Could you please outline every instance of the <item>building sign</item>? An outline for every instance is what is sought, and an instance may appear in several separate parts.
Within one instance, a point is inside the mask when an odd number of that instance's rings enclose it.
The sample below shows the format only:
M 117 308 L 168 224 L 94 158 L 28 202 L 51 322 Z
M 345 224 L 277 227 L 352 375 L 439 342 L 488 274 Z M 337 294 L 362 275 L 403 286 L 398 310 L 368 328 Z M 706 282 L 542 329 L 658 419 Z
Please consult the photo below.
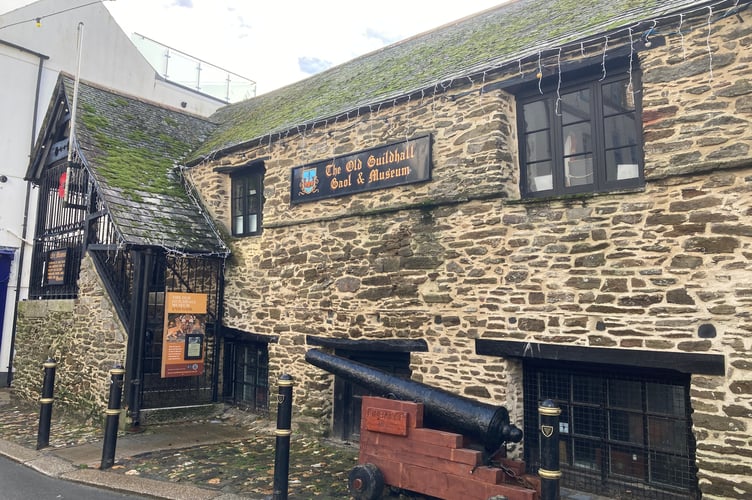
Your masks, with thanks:
M 431 180 L 431 135 L 399 142 L 293 168 L 291 188 L 291 204 L 297 204 L 397 186 Z
M 204 371 L 204 364 L 208 294 L 193 293 L 167 292 L 165 298 L 165 318 L 163 340 L 161 374 L 163 378 L 201 375 Z
M 66 248 L 49 251 L 47 257 L 45 274 L 46 284 L 49 285 L 61 285 L 65 284 L 65 279 L 68 265 L 68 249 Z

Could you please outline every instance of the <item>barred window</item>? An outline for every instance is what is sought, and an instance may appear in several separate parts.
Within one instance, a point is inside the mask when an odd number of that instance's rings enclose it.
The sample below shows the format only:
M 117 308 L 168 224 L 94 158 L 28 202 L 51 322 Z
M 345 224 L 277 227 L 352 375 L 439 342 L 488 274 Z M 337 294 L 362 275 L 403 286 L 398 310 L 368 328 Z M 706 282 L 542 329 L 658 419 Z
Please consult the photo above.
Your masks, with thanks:
M 563 474 L 562 484 L 571 488 L 588 491 L 613 498 L 620 498 L 628 492 L 630 498 L 678 500 L 698 497 L 693 438 L 690 418 L 689 375 L 669 371 L 635 372 L 609 372 L 609 368 L 555 363 L 540 364 L 530 362 L 525 364 L 525 383 L 526 461 L 533 467 L 541 462 L 537 428 L 537 408 L 543 400 L 550 399 L 562 410 L 560 418 L 560 461 Z

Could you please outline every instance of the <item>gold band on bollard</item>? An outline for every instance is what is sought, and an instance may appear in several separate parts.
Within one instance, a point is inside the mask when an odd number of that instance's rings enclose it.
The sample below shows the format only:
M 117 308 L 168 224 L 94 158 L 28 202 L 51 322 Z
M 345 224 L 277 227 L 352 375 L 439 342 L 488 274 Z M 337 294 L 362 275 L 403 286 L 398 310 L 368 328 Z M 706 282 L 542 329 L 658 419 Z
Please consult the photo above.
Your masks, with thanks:
M 120 415 L 121 410 L 117 409 L 106 409 L 105 411 L 105 415 L 110 416 Z
M 44 368 L 55 368 L 58 364 L 57 362 L 53 361 L 49 362 L 44 362 L 43 365 Z
M 553 480 L 560 479 L 562 475 L 561 471 L 550 471 L 545 469 L 539 468 L 538 470 L 538 474 L 541 478 L 545 479 L 549 479 Z
M 39 401 L 42 404 L 50 404 L 54 402 L 54 398 L 40 398 Z
M 283 379 L 278 382 L 278 386 L 283 387 L 289 387 L 293 386 L 293 381 L 291 380 L 287 380 Z
M 110 372 L 111 375 L 121 375 L 125 374 L 125 369 L 121 368 L 114 368 L 116 369 L 111 369 Z
M 539 407 L 538 410 L 540 415 L 549 416 L 559 416 L 561 413 L 561 409 L 557 407 Z
M 287 429 L 277 429 L 274 434 L 277 436 L 282 437 L 290 436 L 292 432 L 291 430 Z

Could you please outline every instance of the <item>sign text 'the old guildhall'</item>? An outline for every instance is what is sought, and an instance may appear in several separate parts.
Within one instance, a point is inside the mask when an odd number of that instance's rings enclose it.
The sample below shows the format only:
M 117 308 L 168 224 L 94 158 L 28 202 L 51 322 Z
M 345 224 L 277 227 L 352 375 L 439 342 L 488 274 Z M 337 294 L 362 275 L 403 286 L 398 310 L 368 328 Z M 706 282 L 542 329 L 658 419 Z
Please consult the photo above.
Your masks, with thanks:
M 323 199 L 341 196 L 431 180 L 431 136 L 427 135 L 413 139 L 390 144 L 297 167 L 292 169 L 291 196 L 291 204 L 298 204 Z

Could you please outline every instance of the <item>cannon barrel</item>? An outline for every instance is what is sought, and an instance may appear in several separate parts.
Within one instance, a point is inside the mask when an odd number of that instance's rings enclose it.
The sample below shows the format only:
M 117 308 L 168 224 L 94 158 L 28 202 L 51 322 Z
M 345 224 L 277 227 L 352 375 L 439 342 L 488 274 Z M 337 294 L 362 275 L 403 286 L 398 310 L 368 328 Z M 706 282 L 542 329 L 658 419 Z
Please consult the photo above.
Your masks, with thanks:
M 311 364 L 357 384 L 377 395 L 392 396 L 398 399 L 424 403 L 424 422 L 428 427 L 451 429 L 475 439 L 481 443 L 489 453 L 494 453 L 506 442 L 519 442 L 522 438 L 522 431 L 509 422 L 509 415 L 507 409 L 501 406 L 495 406 L 480 402 L 412 380 L 400 378 L 378 369 L 351 360 L 313 349 L 306 352 L 305 359 Z

